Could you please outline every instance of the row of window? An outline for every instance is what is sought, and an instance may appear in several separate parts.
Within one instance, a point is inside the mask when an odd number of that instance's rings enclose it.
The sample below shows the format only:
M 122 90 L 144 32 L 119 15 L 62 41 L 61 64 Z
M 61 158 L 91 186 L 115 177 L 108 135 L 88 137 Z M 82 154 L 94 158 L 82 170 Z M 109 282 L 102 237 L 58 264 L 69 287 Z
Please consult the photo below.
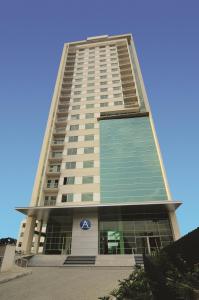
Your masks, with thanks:
M 63 194 L 62 197 L 61 201 L 64 202 L 72 202 L 74 198 L 74 194 L 72 193 L 66 193 L 68 194 Z M 93 201 L 93 193 L 82 193 L 81 196 L 81 201 Z
M 94 135 L 92 134 L 88 134 L 90 135 L 85 135 L 84 137 L 84 141 L 93 141 L 94 139 Z M 78 142 L 78 136 L 69 136 L 68 138 L 68 142 Z
M 110 61 L 107 59 L 101 59 L 98 61 L 94 61 L 94 60 L 81 62 L 77 62 L 75 69 L 77 71 L 79 71 L 84 70 L 84 71 L 88 69 L 89 70 L 97 68 L 101 69 L 105 68 L 109 68 L 110 69 L 112 67 L 118 66 L 118 62 L 117 58 L 111 58 Z M 67 71 L 67 68 L 66 69 Z
M 100 100 L 109 99 L 107 98 L 112 97 L 112 95 L 100 95 Z M 95 97 L 93 96 L 90 96 L 86 97 L 87 102 L 88 101 L 92 101 L 95 100 Z M 121 97 L 122 95 L 122 93 L 116 93 L 118 94 L 113 94 L 113 97 L 116 98 Z M 89 93 L 94 94 L 95 92 L 95 90 L 88 90 L 87 93 L 88 95 Z M 76 95 L 81 95 L 81 91 L 77 91 L 72 94 Z
M 94 86 L 96 82 L 96 78 L 92 76 L 93 77 L 88 77 L 87 80 L 90 81 L 95 81 L 95 82 L 91 83 L 88 83 L 88 86 L 91 86 L 91 84 Z M 86 78 L 76 78 L 75 81 L 76 83 L 81 82 Z M 101 81 L 102 80 L 107 79 L 107 75 L 102 75 L 104 76 L 100 76 Z M 114 80 L 113 79 L 112 84 L 115 84 L 120 83 L 120 80 Z M 103 85 L 108 84 L 108 82 L 104 82 L 104 81 L 99 84 Z
M 105 69 L 103 69 L 96 71 L 98 70 L 94 71 L 96 70 L 89 71 L 89 69 L 87 73 L 89 75 L 94 75 L 99 72 L 101 73 L 99 74 L 107 73 L 107 71 L 110 72 L 108 71 L 114 72 L 118 72 L 119 70 L 119 68 L 113 68 L 109 70 Z M 75 73 L 75 76 L 83 76 L 83 72 L 79 72 L 79 71 Z M 84 69 L 85 72 L 87 69 Z
M 77 89 L 81 89 L 82 88 L 82 84 L 75 84 L 73 87 Z M 121 89 L 121 86 L 114 86 L 112 87 L 113 86 L 109 87 L 113 89 L 113 90 L 117 90 Z M 95 86 L 95 82 L 90 82 L 92 83 L 88 83 L 87 86 L 87 87 L 91 88 L 89 87 L 93 87 Z M 102 87 L 104 88 L 100 88 L 100 92 L 108 91 L 108 87 Z M 101 82 L 101 85 L 107 85 L 107 82 Z M 118 80 L 117 82 L 119 82 Z
M 93 104 L 86 104 L 85 107 L 87 109 L 91 109 L 97 107 L 96 105 L 92 103 Z M 110 103 L 108 102 L 102 102 L 104 103 L 100 103 L 100 107 L 108 107 Z M 113 105 L 123 105 L 123 101 L 115 101 L 114 100 Z M 74 105 L 76 106 L 72 106 L 72 110 L 78 110 L 80 109 L 80 105 Z M 117 97 L 119 97 L 118 95 Z
M 85 115 L 85 119 L 91 119 L 95 117 L 94 113 L 86 113 Z M 71 115 L 71 120 L 79 120 L 80 118 L 80 114 L 74 114 L 76 115 Z
M 83 74 L 83 72 L 76 72 L 75 77 L 75 79 L 79 77 L 84 77 L 84 79 L 86 74 Z M 112 78 L 114 78 L 119 77 L 119 74 L 117 73 L 110 73 L 108 74 L 112 76 Z M 89 71 L 88 74 L 88 78 L 92 76 L 89 75 L 93 75 L 98 76 L 98 75 L 97 73 L 96 75 L 94 71 Z M 106 76 L 107 78 L 107 75 L 103 75 Z M 100 77 L 101 79 L 101 76 Z
M 109 50 L 112 51 L 116 50 L 116 46 L 115 44 L 111 44 L 109 45 L 105 45 L 93 47 L 87 48 L 82 48 L 78 49 L 78 54 L 81 54 L 89 51 L 89 53 L 93 53 L 96 50 L 103 51 L 107 49 L 111 49 Z
M 83 168 L 94 168 L 94 160 L 85 160 L 87 161 L 83 161 Z M 68 169 L 75 169 L 76 167 L 76 162 L 72 161 L 74 162 L 66 162 L 65 166 L 67 170 Z
M 63 185 L 71 185 L 75 184 L 75 176 L 70 176 L 72 177 L 64 177 L 63 181 Z M 94 181 L 94 177 L 92 176 L 83 176 L 82 179 L 82 184 L 92 184 Z
M 94 129 L 95 124 L 93 123 L 86 123 L 84 126 L 85 129 Z M 70 125 L 69 129 L 72 131 L 79 130 L 79 126 L 81 125 L 78 124 L 74 124 L 76 125 Z
M 85 168 L 94 168 L 94 160 L 85 160 L 84 162 L 83 160 L 83 164 L 82 167 Z M 56 172 L 54 173 L 60 172 L 60 170 L 61 166 L 59 165 L 55 165 L 53 164 L 49 166 L 49 172 Z M 76 167 L 76 162 L 67 162 L 66 165 L 66 169 L 75 169 Z M 49 181 L 49 184 L 53 183 L 51 182 L 53 181 Z M 58 180 L 57 183 L 58 185 Z M 56 182 L 55 183 L 56 185 Z

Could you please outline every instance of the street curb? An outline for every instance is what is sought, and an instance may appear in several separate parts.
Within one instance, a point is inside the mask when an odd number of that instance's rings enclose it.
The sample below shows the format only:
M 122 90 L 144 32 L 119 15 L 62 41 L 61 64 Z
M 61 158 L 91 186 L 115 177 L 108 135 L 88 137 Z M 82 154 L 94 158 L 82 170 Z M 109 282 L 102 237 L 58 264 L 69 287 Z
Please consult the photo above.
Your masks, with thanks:
M 3 283 L 5 283 L 12 280 L 22 277 L 24 277 L 24 276 L 32 274 L 32 270 L 28 270 L 30 271 L 26 271 L 22 273 L 13 274 L 9 277 L 0 279 L 0 284 Z M 1 273 L 0 275 L 1 277 Z

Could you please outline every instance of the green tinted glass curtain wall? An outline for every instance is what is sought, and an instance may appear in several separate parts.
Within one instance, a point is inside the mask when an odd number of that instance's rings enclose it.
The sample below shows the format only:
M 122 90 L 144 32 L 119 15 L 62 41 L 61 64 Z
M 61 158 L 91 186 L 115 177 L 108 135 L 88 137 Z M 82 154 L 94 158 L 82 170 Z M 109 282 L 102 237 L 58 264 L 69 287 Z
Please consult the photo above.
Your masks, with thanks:
M 160 201 L 168 199 L 158 156 L 149 118 L 147 117 L 141 117 L 137 118 L 116 119 L 108 120 L 100 120 L 100 150 L 101 202 L 106 203 L 135 202 L 150 201 Z

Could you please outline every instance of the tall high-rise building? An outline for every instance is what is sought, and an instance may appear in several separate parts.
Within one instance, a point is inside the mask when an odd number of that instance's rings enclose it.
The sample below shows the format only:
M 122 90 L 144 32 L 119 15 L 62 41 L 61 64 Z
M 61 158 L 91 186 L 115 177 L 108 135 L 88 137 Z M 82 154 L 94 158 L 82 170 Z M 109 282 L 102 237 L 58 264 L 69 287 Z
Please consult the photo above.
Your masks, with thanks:
M 101 36 L 91 37 L 81 41 L 66 43 L 64 47 L 54 92 L 33 190 L 31 202 L 29 207 L 18 207 L 17 210 L 27 215 L 27 219 L 23 228 L 23 238 L 20 242 L 20 249 L 26 253 L 61 254 L 75 256 L 92 256 L 108 258 L 109 254 L 126 256 L 153 252 L 180 237 L 175 212 L 181 202 L 172 200 L 168 185 L 150 109 L 132 37 L 129 33 L 115 36 Z

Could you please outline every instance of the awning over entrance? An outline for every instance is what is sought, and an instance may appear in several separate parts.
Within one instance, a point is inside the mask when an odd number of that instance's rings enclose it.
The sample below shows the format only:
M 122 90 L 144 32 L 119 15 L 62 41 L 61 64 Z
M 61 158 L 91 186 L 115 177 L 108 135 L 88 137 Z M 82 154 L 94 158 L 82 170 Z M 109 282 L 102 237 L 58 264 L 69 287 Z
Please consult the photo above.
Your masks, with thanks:
M 28 216 L 34 217 L 38 220 L 48 221 L 49 216 L 69 215 L 74 211 L 81 210 L 79 211 L 85 210 L 90 211 L 98 209 L 99 210 L 106 208 L 108 210 L 116 209 L 120 209 L 130 207 L 137 212 L 171 212 L 176 210 L 182 203 L 179 201 L 149 201 L 147 202 L 116 203 L 110 203 L 106 204 L 102 203 L 80 204 L 71 203 L 64 206 L 47 206 L 49 207 L 44 206 L 22 207 L 17 207 L 16 210 Z

